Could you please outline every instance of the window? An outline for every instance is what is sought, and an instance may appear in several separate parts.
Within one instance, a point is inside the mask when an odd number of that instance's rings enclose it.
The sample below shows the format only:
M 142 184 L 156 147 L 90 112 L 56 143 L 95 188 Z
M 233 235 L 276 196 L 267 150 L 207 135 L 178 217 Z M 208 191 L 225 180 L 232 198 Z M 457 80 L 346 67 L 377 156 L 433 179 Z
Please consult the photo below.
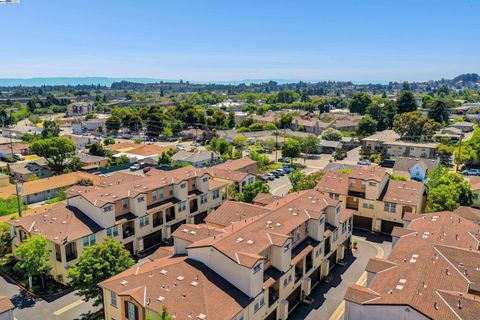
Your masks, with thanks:
M 325 218 L 322 216 L 319 221 L 319 224 L 322 225 L 324 224 Z
M 336 229 L 333 234 L 333 240 L 334 242 L 338 240 L 338 229 Z
M 113 210 L 113 206 L 111 205 L 107 205 L 109 206 L 105 206 L 103 209 L 104 212 L 108 212 Z
M 130 302 L 126 302 L 126 315 L 128 320 L 137 320 L 137 316 L 138 312 L 137 308 L 134 304 Z
M 363 190 L 366 186 L 366 182 L 365 181 L 361 181 L 361 187 Z
M 114 227 L 107 228 L 106 232 L 108 237 L 114 237 L 118 236 L 118 227 L 116 226 L 112 226 Z
M 217 190 L 213 190 L 213 199 L 215 199 L 219 198 L 220 194 L 218 188 Z
M 376 187 L 377 184 L 374 182 L 369 182 L 369 186 L 374 187 Z
M 354 179 L 350 179 L 349 182 L 350 182 L 350 186 L 353 187 L 355 186 L 355 180 Z
M 254 182 L 255 179 L 252 177 L 251 176 L 248 180 L 248 182 L 249 184 Z
M 270 248 L 268 248 L 264 250 L 263 255 L 264 256 L 266 261 L 270 260 Z
M 179 211 L 181 212 L 186 210 L 186 201 L 181 201 L 179 204 Z
M 160 189 L 158 190 L 159 196 L 160 199 L 164 198 L 164 190 L 162 189 Z
M 205 195 L 201 195 L 200 199 L 200 203 L 203 204 L 208 202 L 208 197 L 205 193 Z
M 88 246 L 92 246 L 95 245 L 96 241 L 96 237 L 95 234 L 93 234 L 83 238 L 83 245 L 84 247 Z
M 342 207 L 338 206 L 336 208 L 336 214 L 339 214 L 341 210 L 341 208 Z
M 319 257 L 322 253 L 322 243 L 320 244 L 319 245 L 316 250 L 316 256 Z
M 295 237 L 295 241 L 298 241 L 301 237 L 301 227 L 299 227 L 301 226 L 297 227 Z
M 192 188 L 196 188 L 196 179 L 193 179 L 192 182 Z
M 284 253 L 287 252 L 290 248 L 290 243 L 288 243 L 283 247 L 283 251 Z
M 292 282 L 292 275 L 290 274 L 289 273 L 288 277 L 285 277 L 283 282 L 283 286 L 285 287 L 290 283 Z
M 153 201 L 156 201 L 157 199 L 157 191 L 152 191 L 152 197 Z
M 128 209 L 128 198 L 124 199 L 122 199 L 122 209 Z
M 339 200 L 339 194 L 333 193 L 329 193 L 329 197 L 332 199 L 337 200 Z
M 139 223 L 141 228 L 145 226 L 149 225 L 149 215 L 145 215 L 147 216 L 140 217 Z
M 254 307 L 254 313 L 258 312 L 263 306 L 264 306 L 265 302 L 263 294 L 259 299 L 259 300 L 255 302 Z
M 254 274 L 258 273 L 261 269 L 261 263 L 260 263 L 256 265 L 255 265 L 253 269 L 253 274 Z
M 344 234 L 347 230 L 347 223 L 346 222 L 342 224 L 342 234 Z
M 111 306 L 115 307 L 116 309 L 117 307 L 117 295 L 116 293 L 112 291 L 111 294 Z
M 384 211 L 392 213 L 395 213 L 396 211 L 396 204 L 394 203 L 385 202 L 384 207 Z
M 374 209 L 374 204 L 370 203 L 364 202 L 362 205 L 363 208 L 368 209 Z
M 173 185 L 170 185 L 169 188 L 169 192 L 170 196 L 172 196 L 174 192 L 174 189 Z
M 478 193 L 474 193 L 474 200 L 478 200 Z
M 202 179 L 203 183 L 207 183 L 208 181 L 208 177 L 205 177 Z M 243 315 L 242 316 L 243 318 Z
M 137 198 L 137 202 L 140 203 L 145 201 L 145 200 L 144 196 L 140 196 L 142 197 Z
M 244 317 L 243 312 L 237 316 L 236 320 L 244 320 Z
M 182 183 L 180 186 L 181 190 L 182 189 L 186 188 L 186 183 Z
M 20 239 L 21 241 L 25 241 L 27 239 L 27 235 L 25 231 L 21 230 L 20 231 Z
M 59 262 L 62 262 L 62 258 L 60 245 L 56 244 L 55 245 L 56 260 Z
M 308 233 L 308 222 L 305 222 L 304 227 L 304 231 L 306 236 Z

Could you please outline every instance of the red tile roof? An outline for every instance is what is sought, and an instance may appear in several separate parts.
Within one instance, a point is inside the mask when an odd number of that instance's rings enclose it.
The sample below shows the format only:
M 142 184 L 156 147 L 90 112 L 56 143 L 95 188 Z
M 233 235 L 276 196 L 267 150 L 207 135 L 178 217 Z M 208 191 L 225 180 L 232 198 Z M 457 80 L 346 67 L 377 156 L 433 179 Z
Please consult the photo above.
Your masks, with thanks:
M 9 298 L 5 296 L 0 296 L 0 316 L 3 312 L 4 313 L 15 308 L 15 307 Z
M 205 223 L 223 227 L 229 226 L 233 222 L 251 218 L 257 216 L 270 212 L 270 209 L 259 206 L 241 202 L 230 201 L 226 201 L 217 209 L 209 214 L 205 219 Z

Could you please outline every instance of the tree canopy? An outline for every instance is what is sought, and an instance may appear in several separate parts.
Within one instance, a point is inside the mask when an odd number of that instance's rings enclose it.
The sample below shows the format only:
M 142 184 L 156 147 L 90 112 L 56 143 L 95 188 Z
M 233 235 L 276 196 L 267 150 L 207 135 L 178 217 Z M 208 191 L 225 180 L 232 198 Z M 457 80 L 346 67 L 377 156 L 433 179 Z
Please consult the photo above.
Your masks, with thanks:
M 78 291 L 78 295 L 82 296 L 85 301 L 93 300 L 93 305 L 96 306 L 103 304 L 103 291 L 97 284 L 127 269 L 133 265 L 134 261 L 131 257 L 129 252 L 125 249 L 121 243 L 107 236 L 103 242 L 88 247 L 84 247 L 82 254 L 78 257 L 78 262 L 69 269 L 68 276 L 72 284 Z
M 411 112 L 408 112 L 396 115 L 394 121 L 393 130 L 397 133 L 403 138 L 413 141 L 422 141 L 427 142 L 432 140 L 432 138 L 436 131 L 440 129 L 441 125 L 433 120 L 424 115 L 419 111 L 415 111 Z
M 76 147 L 74 142 L 69 139 L 59 137 L 49 138 L 34 141 L 29 148 L 32 152 L 42 157 L 45 157 L 49 163 L 50 167 L 57 173 L 61 173 L 65 169 L 66 161 L 75 154 Z
M 288 157 L 292 159 L 297 157 L 300 156 L 301 150 L 301 145 L 299 141 L 295 139 L 291 138 L 286 138 L 282 146 L 282 157 Z
M 261 180 L 256 180 L 255 182 L 247 184 L 243 186 L 242 191 L 239 195 L 239 200 L 243 202 L 252 203 L 253 203 L 253 199 L 260 193 L 269 193 L 270 189 L 269 185 L 263 181 Z
M 32 287 L 32 278 L 35 276 L 40 276 L 42 281 L 42 287 L 44 287 L 43 279 L 43 275 L 47 273 L 51 269 L 49 256 L 50 256 L 47 246 L 47 240 L 40 236 L 33 236 L 28 238 L 16 249 L 15 253 L 18 260 L 14 267 L 18 271 L 24 272 L 29 278 L 29 286 Z
M 322 134 L 322 138 L 323 140 L 332 141 L 340 141 L 342 138 L 342 134 L 339 130 L 332 128 L 327 128 Z
M 350 112 L 354 113 L 365 114 L 367 107 L 371 104 L 372 100 L 370 96 L 366 93 L 358 93 L 354 95 L 353 96 L 349 103 L 349 108 Z
M 399 93 L 396 103 L 397 107 L 397 112 L 399 113 L 403 113 L 415 111 L 417 110 L 417 104 L 414 95 L 411 91 L 405 90 L 404 90 Z

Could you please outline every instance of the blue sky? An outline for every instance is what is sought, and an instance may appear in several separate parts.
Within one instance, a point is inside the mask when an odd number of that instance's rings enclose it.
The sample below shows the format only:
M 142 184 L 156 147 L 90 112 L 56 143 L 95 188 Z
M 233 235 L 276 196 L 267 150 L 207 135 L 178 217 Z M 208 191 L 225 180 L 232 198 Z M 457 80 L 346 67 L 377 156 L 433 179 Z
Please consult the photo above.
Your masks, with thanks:
M 15 78 L 67 76 L 147 77 L 204 81 L 254 79 L 351 80 L 423 80 L 449 78 L 461 73 L 480 72 L 480 2 L 476 0 L 300 0 L 293 1 L 275 0 L 210 1 L 116 0 L 21 0 L 20 4 L 0 5 L 0 78 Z

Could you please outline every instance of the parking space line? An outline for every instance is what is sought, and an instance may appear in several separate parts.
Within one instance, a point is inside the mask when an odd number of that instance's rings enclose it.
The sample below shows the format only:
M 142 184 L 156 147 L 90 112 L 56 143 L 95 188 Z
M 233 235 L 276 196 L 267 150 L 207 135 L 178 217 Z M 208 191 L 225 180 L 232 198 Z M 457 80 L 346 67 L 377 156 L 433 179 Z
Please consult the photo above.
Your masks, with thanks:
M 80 299 L 64 307 L 57 310 L 53 313 L 56 316 L 58 316 L 84 303 L 84 301 Z

